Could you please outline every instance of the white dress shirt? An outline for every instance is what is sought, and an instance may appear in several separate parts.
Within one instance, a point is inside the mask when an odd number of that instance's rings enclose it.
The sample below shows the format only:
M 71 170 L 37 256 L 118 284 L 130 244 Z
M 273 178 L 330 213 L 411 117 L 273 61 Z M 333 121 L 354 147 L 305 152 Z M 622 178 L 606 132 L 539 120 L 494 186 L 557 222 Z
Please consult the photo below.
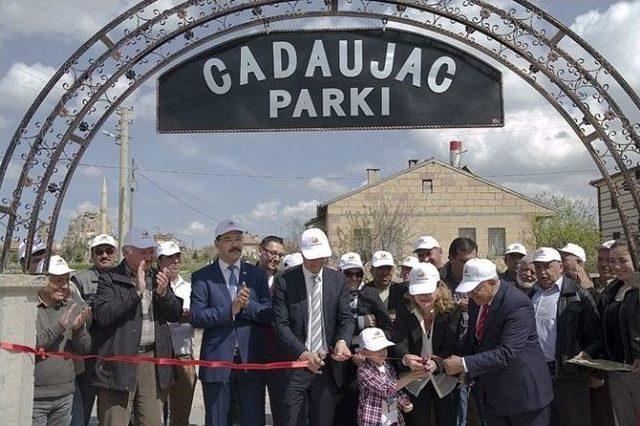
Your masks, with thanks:
M 562 287 L 563 275 L 548 289 L 544 290 L 536 283 L 532 301 L 535 313 L 536 326 L 541 347 L 544 355 L 547 362 L 555 361 L 557 334 L 557 313 L 558 303 Z
M 311 273 L 303 264 L 302 268 L 305 280 L 305 284 L 307 295 L 307 304 L 308 314 L 306 346 L 310 351 L 311 345 L 312 307 L 311 297 L 314 291 L 315 285 L 320 286 L 319 297 L 323 298 L 323 292 L 322 269 L 316 274 Z M 325 334 L 324 323 L 323 303 L 321 303 L 322 308 L 321 313 L 322 343 L 323 352 L 328 353 L 328 347 Z M 316 284 L 313 279 L 314 274 L 319 277 L 319 282 Z
M 194 333 L 193 327 L 188 323 L 169 323 L 169 327 L 174 351 L 176 355 L 191 355 L 193 352 L 193 348 L 192 341 Z M 183 300 L 183 310 L 189 310 L 190 308 L 191 284 L 180 276 L 179 275 L 177 280 L 170 284 L 175 295 Z
M 423 358 L 427 358 L 433 355 L 433 325 L 435 321 L 435 316 L 430 326 L 429 330 L 426 329 L 424 319 L 422 314 L 418 309 L 414 309 L 412 312 L 417 319 L 420 325 L 422 332 L 422 342 L 421 355 Z M 430 382 L 430 377 L 428 376 L 422 380 L 426 383 Z

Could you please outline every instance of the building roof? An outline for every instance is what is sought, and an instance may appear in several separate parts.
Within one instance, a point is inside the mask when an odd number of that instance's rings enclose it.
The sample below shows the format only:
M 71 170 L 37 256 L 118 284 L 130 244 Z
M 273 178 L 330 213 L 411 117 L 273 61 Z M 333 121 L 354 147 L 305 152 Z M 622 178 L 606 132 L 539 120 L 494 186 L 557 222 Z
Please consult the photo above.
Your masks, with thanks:
M 551 211 L 557 212 L 558 210 L 532 198 L 500 185 L 496 183 L 480 177 L 463 169 L 457 168 L 434 159 L 430 158 L 407 168 L 401 170 L 384 178 L 371 183 L 354 189 L 344 194 L 319 204 L 320 207 L 329 205 L 354 195 L 360 192 L 393 179 L 400 176 L 430 164 L 435 164 L 459 173 L 506 192 Z
M 593 186 L 598 186 L 605 183 L 605 182 L 604 178 L 599 178 L 590 181 L 589 184 Z M 637 165 L 637 166 L 627 169 L 627 172 L 634 173 L 634 174 L 640 172 L 640 165 Z M 619 172 L 609 176 L 611 177 L 609 178 L 615 179 L 614 180 L 622 176 L 622 172 Z

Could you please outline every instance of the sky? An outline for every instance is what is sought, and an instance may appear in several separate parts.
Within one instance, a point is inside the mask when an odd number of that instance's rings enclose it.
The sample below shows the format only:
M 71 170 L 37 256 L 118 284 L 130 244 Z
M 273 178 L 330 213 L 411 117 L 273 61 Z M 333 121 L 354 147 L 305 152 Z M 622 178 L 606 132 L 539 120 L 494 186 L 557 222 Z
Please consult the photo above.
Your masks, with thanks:
M 250 233 L 289 235 L 293 220 L 303 221 L 315 216 L 316 205 L 364 184 L 366 167 L 380 168 L 383 177 L 407 166 L 407 160 L 434 158 L 448 163 L 448 140 L 461 140 L 466 153 L 462 160 L 477 174 L 529 196 L 544 192 L 577 197 L 595 205 L 595 189 L 588 184 L 598 173 L 583 146 L 563 120 L 541 96 L 514 74 L 503 68 L 505 127 L 497 129 L 474 129 L 343 132 L 315 132 L 159 135 L 155 130 L 155 77 L 147 82 L 126 102 L 136 109 L 130 131 L 130 152 L 139 168 L 134 203 L 134 223 L 154 231 L 173 233 L 187 245 L 209 245 L 215 222 L 228 216 L 239 220 Z M 0 136 L 5 147 L 23 115 L 46 82 L 73 51 L 95 32 L 134 3 L 121 0 L 1 0 L 0 6 Z M 640 1 L 619 2 L 600 0 L 542 0 L 534 2 L 574 30 L 604 55 L 637 90 L 640 78 L 640 61 L 634 52 L 640 51 Z M 67 193 L 55 238 L 60 241 L 66 232 L 69 220 L 80 212 L 98 209 L 102 177 L 107 179 L 109 215 L 113 224 L 117 223 L 118 148 L 113 139 L 99 133 L 90 145 Z M 102 128 L 115 133 L 115 119 L 110 119 Z M 555 173 L 568 170 L 576 172 L 561 174 Z M 182 173 L 169 173 L 165 170 L 176 170 Z

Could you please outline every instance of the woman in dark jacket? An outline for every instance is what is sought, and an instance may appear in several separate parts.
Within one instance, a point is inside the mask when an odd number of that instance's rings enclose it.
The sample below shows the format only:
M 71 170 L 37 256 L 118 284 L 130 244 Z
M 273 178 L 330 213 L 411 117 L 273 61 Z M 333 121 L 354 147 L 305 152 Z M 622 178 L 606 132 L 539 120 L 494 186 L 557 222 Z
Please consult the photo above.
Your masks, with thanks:
M 636 413 L 640 412 L 640 292 L 634 267 L 627 243 L 623 240 L 617 240 L 611 248 L 609 261 L 613 272 L 618 276 L 616 280 L 609 284 L 604 292 L 600 301 L 600 310 L 603 326 L 604 337 L 603 342 L 606 355 L 610 360 L 633 365 L 631 372 L 609 372 L 609 379 L 611 400 L 618 423 L 622 426 L 637 424 Z
M 401 359 L 405 370 L 409 367 L 413 370 L 424 368 L 434 371 L 434 375 L 445 374 L 440 360 L 459 352 L 458 349 L 459 335 L 462 329 L 462 316 L 454 301 L 450 290 L 440 279 L 439 271 L 431 264 L 423 263 L 411 269 L 409 287 L 410 297 L 406 305 L 399 310 L 394 326 L 395 347 L 393 355 Z M 407 387 L 414 409 L 404 416 L 408 426 L 430 425 L 433 412 L 436 425 L 443 426 L 455 426 L 459 393 L 455 389 L 442 398 L 438 396 L 431 380 L 419 390 L 418 382 L 414 382 Z

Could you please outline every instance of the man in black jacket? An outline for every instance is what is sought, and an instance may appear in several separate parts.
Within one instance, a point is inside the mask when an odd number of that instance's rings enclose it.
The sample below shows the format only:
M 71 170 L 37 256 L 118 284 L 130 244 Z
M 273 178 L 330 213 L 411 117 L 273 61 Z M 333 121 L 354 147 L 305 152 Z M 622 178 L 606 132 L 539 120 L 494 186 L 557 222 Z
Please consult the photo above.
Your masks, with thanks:
M 182 301 L 173 294 L 166 271 L 152 273 L 151 265 L 155 257 L 155 242 L 150 233 L 143 229 L 132 228 L 126 237 L 123 246 L 124 259 L 120 264 L 101 274 L 94 304 L 95 344 L 96 354 L 107 357 L 115 355 L 173 357 L 172 343 L 167 322 L 177 322 L 182 314 Z M 97 361 L 96 363 L 96 377 L 95 384 L 98 389 L 98 416 L 101 425 L 121 426 L 128 424 L 132 409 L 135 408 L 135 416 L 140 426 L 156 426 L 161 424 L 162 402 L 167 391 L 174 383 L 172 366 L 155 366 L 150 363 L 131 363 Z
M 388 312 L 391 319 L 395 319 L 396 311 L 400 305 L 404 303 L 404 297 L 407 291 L 407 286 L 395 283 L 392 280 L 394 273 L 395 263 L 392 254 L 386 251 L 378 251 L 373 254 L 371 261 L 371 273 L 374 279 L 367 283 L 367 287 L 375 289 Z
M 537 276 L 537 281 L 532 299 L 535 312 L 536 326 L 542 350 L 550 370 L 554 388 L 555 397 L 552 404 L 552 425 L 583 425 L 587 426 L 591 425 L 589 379 L 587 370 L 564 363 L 577 355 L 584 356 L 594 355 L 601 339 L 601 326 L 594 301 L 584 289 L 566 276 L 560 254 L 556 249 L 542 247 L 536 251 L 533 258 Z
M 349 347 L 354 331 L 355 322 L 349 306 L 350 298 L 344 275 L 324 265 L 332 253 L 326 234 L 316 227 L 304 231 L 301 238 L 301 250 L 304 258 L 303 265 L 291 269 L 277 277 L 273 295 L 273 323 L 277 338 L 286 356 L 301 361 L 308 361 L 308 369 L 295 369 L 287 372 L 288 377 L 283 404 L 288 426 L 312 425 L 325 426 L 333 425 L 336 399 L 343 380 L 341 363 L 352 357 Z

